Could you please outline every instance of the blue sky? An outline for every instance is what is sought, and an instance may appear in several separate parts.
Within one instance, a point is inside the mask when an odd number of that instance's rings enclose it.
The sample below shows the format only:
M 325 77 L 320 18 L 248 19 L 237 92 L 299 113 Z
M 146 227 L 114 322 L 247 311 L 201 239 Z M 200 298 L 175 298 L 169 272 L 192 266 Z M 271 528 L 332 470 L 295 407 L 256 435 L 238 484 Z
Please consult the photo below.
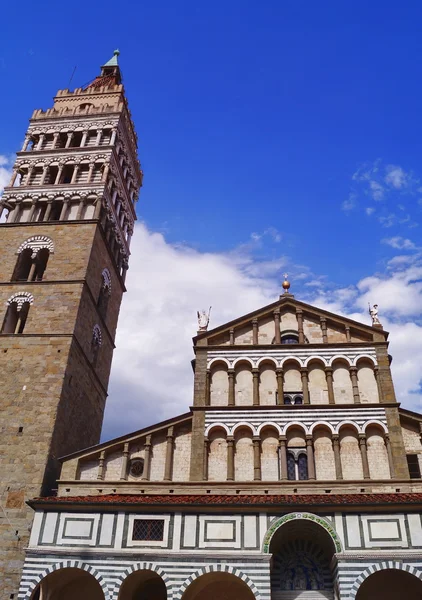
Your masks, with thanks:
M 237 316 L 234 311 L 257 308 L 252 303 L 272 299 L 284 268 L 290 272 L 296 296 L 365 320 L 366 301 L 378 302 L 386 325 L 402 343 L 396 345 L 403 371 L 398 371 L 403 401 L 414 408 L 420 405 L 420 371 L 416 360 L 422 359 L 421 282 L 422 141 L 421 96 L 422 39 L 420 35 L 422 5 L 412 0 L 362 2 L 267 1 L 260 3 L 215 0 L 212 4 L 193 2 L 88 3 L 77 0 L 65 9 L 49 0 L 36 6 L 24 0 L 17 23 L 16 10 L 10 3 L 2 8 L 3 26 L 0 71 L 3 92 L 0 97 L 0 174 L 10 168 L 9 157 L 18 148 L 33 108 L 47 108 L 56 90 L 67 86 L 75 65 L 72 87 L 87 83 L 118 46 L 127 94 L 139 136 L 139 153 L 146 177 L 137 213 L 144 224 L 132 256 L 131 277 L 144 276 L 142 262 L 148 251 L 163 250 L 163 263 L 139 292 L 146 296 L 150 288 L 163 295 L 160 302 L 166 315 L 182 303 L 179 298 L 192 295 L 174 281 L 167 303 L 166 268 L 185 269 L 184 258 L 197 257 L 199 269 L 207 257 L 231 262 L 233 278 L 241 277 L 242 286 L 222 284 L 228 295 L 214 298 L 218 280 L 202 287 L 204 306 L 220 301 L 215 313 L 216 322 Z M 173 334 L 182 341 L 173 349 L 189 366 L 190 342 L 182 321 Z M 124 392 L 115 365 L 111 389 L 116 398 Z M 235 294 L 256 290 L 249 300 L 226 307 Z M 155 329 L 164 321 L 162 312 L 145 312 Z M 123 332 L 132 307 L 129 290 L 122 318 Z M 170 402 L 169 412 L 191 401 L 183 399 L 187 386 L 176 406 Z M 128 396 L 142 396 L 139 380 Z M 117 351 L 115 364 L 123 365 L 124 349 Z M 185 303 L 184 308 L 194 315 L 197 307 Z M 151 284 L 153 276 L 163 283 L 162 288 Z M 144 327 L 134 345 L 143 344 Z M 411 345 L 403 334 L 407 327 L 412 340 Z

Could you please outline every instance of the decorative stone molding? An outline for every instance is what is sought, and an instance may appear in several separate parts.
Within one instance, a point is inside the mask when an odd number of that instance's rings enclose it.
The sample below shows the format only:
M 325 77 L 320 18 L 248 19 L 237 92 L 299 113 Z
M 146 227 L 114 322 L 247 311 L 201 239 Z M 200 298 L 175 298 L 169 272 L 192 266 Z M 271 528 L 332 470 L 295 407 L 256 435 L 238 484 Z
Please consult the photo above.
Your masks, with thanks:
M 105 292 L 107 289 L 109 296 L 111 293 L 111 277 L 110 272 L 108 268 L 104 268 L 102 272 L 102 277 L 103 281 L 102 284 L 102 288 Z
M 54 242 L 49 237 L 45 236 L 33 236 L 21 244 L 17 250 L 17 254 L 19 254 L 24 250 L 28 248 L 32 249 L 33 256 L 35 256 L 39 250 L 44 248 L 48 249 L 50 253 L 54 253 Z
M 34 298 L 32 294 L 28 292 L 18 292 L 14 294 L 6 301 L 8 306 L 12 304 L 12 303 L 16 303 L 18 311 L 20 311 L 25 303 L 30 303 L 28 304 L 32 305 L 34 301 Z
M 271 525 L 265 535 L 263 543 L 263 553 L 269 553 L 270 544 L 273 536 L 277 530 L 288 522 L 295 520 L 308 520 L 314 522 L 325 530 L 330 536 L 333 542 L 336 552 L 342 552 L 342 546 L 339 538 L 336 532 L 330 523 L 326 519 L 311 513 L 302 513 L 299 512 L 295 513 L 291 513 L 276 520 L 276 522 Z

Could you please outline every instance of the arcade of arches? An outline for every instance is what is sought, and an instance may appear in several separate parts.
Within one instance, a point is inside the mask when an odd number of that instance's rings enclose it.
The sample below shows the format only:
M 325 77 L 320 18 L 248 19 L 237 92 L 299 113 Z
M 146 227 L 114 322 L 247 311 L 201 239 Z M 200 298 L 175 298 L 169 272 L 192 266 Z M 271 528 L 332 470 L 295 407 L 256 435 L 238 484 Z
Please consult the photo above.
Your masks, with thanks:
M 379 598 L 383 600 L 396 600 L 401 598 L 405 598 L 409 600 L 422 600 L 422 581 L 416 576 L 404 571 L 396 569 L 385 569 L 374 573 L 364 580 L 360 587 L 356 596 L 356 600 L 373 600 Z
M 104 600 L 104 594 L 100 585 L 93 575 L 81 569 L 71 567 L 56 570 L 45 577 L 37 587 L 31 597 L 31 600 L 74 600 L 76 597 L 79 600 Z
M 192 582 L 182 597 L 182 600 L 254 600 L 255 596 L 245 582 L 237 576 L 224 572 L 213 572 L 201 576 Z

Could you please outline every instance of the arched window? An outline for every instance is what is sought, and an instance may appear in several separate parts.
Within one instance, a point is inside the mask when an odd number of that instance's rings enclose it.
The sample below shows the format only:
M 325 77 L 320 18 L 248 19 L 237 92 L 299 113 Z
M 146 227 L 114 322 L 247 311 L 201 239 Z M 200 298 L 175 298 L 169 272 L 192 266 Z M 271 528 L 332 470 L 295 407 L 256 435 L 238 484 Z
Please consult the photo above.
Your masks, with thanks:
M 12 281 L 41 281 L 43 277 L 46 268 L 50 253 L 54 251 L 54 245 L 52 240 L 46 236 L 35 236 L 25 241 L 18 249 L 18 257 L 12 277 Z
M 33 296 L 27 292 L 21 292 L 13 295 L 7 302 L 8 307 L 6 312 L 1 331 L 2 334 L 21 334 L 24 330 L 30 306 L 33 302 Z
M 99 350 L 102 344 L 102 334 L 101 329 L 97 323 L 93 328 L 91 345 L 92 361 L 93 366 L 96 367 L 98 358 Z
M 283 403 L 286 405 L 299 405 L 303 404 L 303 397 L 302 395 L 293 393 L 294 394 L 285 394 L 283 398 Z
M 109 270 L 105 267 L 102 272 L 102 283 L 99 294 L 97 304 L 98 310 L 102 318 L 105 320 L 107 312 L 108 305 L 111 294 L 111 276 Z
M 308 480 L 308 467 L 306 449 L 294 449 L 288 451 L 287 456 L 287 468 L 288 480 Z

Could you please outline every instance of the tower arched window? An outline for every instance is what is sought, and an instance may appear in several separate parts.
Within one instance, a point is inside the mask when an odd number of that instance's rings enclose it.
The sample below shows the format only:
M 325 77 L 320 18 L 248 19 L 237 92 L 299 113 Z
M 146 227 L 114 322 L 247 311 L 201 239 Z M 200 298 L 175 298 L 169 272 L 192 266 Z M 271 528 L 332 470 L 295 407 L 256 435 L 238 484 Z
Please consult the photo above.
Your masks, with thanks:
M 12 281 L 42 281 L 50 254 L 54 249 L 54 245 L 51 239 L 45 236 L 35 236 L 29 239 L 20 246 L 18 250 L 18 256 L 15 268 L 12 277 Z
M 98 299 L 97 304 L 98 310 L 102 318 L 105 319 L 107 313 L 108 305 L 111 294 L 111 276 L 109 270 L 105 267 L 102 272 L 102 282 Z
M 101 329 L 97 323 L 93 328 L 92 334 L 91 347 L 92 363 L 94 367 L 96 367 L 98 359 L 99 350 L 102 344 L 102 334 Z
M 1 331 L 2 334 L 19 334 L 23 333 L 26 323 L 30 307 L 34 300 L 32 294 L 25 292 L 17 293 L 10 297 L 7 303 L 7 308 Z

